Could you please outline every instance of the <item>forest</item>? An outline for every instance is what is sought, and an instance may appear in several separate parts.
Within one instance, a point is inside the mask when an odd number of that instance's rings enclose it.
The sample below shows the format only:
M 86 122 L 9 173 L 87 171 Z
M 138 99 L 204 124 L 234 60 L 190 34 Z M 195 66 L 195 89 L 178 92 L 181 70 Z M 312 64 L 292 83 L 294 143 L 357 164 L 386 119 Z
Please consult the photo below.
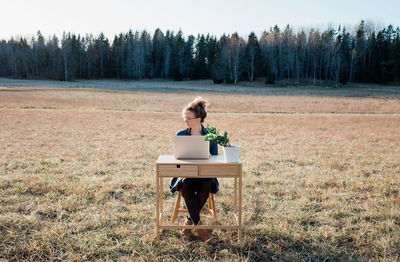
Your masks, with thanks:
M 23 79 L 51 79 L 65 81 L 71 81 L 79 79 L 133 79 L 138 80 L 160 78 L 177 80 L 211 79 L 216 83 L 230 83 L 235 84 L 239 81 L 254 81 L 258 78 L 264 78 L 267 85 L 282 80 L 288 80 L 297 85 L 306 84 L 315 84 L 319 81 L 329 81 L 337 86 L 352 82 L 400 85 L 400 29 L 391 25 L 378 29 L 362 21 L 351 32 L 342 26 L 320 30 L 314 28 L 296 31 L 288 24 L 284 29 L 274 26 L 263 32 L 259 38 L 253 31 L 244 39 L 238 33 L 224 34 L 219 39 L 215 36 L 202 34 L 185 36 L 180 29 L 177 33 L 168 29 L 165 33 L 158 29 L 152 35 L 145 30 L 140 32 L 131 30 L 115 36 L 111 42 L 102 32 L 97 36 L 90 34 L 82 35 L 64 31 L 61 40 L 55 35 L 45 38 L 39 30 L 30 40 L 19 36 L 19 39 L 0 40 L 0 77 Z

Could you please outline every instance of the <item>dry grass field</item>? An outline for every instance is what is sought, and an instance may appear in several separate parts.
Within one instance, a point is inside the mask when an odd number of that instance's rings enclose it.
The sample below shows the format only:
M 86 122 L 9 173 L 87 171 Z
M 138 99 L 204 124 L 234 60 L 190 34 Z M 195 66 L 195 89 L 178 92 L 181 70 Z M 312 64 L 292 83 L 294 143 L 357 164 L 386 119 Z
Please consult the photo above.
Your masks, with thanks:
M 132 91 L 114 91 L 79 88 L 5 88 L 0 88 L 0 260 L 46 260 L 193 261 L 221 260 L 226 261 L 283 261 L 399 261 L 400 255 L 400 98 L 367 98 L 315 96 L 205 93 L 200 91 L 177 93 L 167 93 Z M 216 241 L 211 245 L 203 243 L 196 237 L 189 241 L 182 240 L 178 231 L 164 231 L 159 243 L 154 240 L 155 161 L 159 154 L 172 154 L 172 137 L 180 130 L 185 128 L 180 113 L 182 107 L 199 94 L 210 101 L 209 113 L 206 122 L 228 132 L 232 143 L 242 145 L 241 157 L 243 164 L 243 216 L 244 228 L 242 241 L 237 242 L 237 232 L 225 230 L 211 232 Z M 231 197 L 233 188 L 231 179 L 220 179 L 220 191 L 215 198 L 220 220 L 229 220 L 233 207 Z M 169 193 L 165 182 L 165 209 L 171 214 L 175 196 Z

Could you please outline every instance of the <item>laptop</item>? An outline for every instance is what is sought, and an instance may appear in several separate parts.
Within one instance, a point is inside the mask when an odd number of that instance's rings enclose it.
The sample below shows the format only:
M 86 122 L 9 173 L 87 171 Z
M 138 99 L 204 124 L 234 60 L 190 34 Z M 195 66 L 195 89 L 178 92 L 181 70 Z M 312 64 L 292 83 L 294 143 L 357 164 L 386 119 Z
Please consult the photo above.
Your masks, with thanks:
M 205 141 L 203 136 L 174 136 L 174 157 L 177 159 L 209 159 L 209 141 Z

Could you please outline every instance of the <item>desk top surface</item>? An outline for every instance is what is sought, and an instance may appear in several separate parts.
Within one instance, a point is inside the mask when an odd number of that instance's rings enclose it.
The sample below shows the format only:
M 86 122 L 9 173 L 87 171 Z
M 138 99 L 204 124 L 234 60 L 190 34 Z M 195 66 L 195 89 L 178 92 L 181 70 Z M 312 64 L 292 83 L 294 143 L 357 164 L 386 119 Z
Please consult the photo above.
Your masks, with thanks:
M 226 165 L 240 165 L 243 163 L 241 162 L 242 161 L 229 163 L 225 162 L 224 156 L 222 155 L 211 155 L 209 159 L 177 159 L 172 155 L 160 155 L 157 160 L 155 164 L 205 164 Z

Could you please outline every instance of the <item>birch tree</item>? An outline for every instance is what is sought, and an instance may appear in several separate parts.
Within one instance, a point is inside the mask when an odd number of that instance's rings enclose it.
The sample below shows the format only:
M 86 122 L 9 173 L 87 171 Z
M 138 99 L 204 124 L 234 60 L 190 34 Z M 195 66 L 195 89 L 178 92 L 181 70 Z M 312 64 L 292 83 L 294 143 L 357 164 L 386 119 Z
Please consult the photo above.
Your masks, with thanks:
M 235 33 L 231 36 L 229 49 L 230 53 L 230 60 L 231 72 L 232 70 L 234 85 L 235 83 L 236 85 L 239 80 L 240 74 L 242 69 L 241 64 L 242 59 L 244 55 L 245 47 L 245 43 L 243 39 L 237 34 L 239 33 Z

